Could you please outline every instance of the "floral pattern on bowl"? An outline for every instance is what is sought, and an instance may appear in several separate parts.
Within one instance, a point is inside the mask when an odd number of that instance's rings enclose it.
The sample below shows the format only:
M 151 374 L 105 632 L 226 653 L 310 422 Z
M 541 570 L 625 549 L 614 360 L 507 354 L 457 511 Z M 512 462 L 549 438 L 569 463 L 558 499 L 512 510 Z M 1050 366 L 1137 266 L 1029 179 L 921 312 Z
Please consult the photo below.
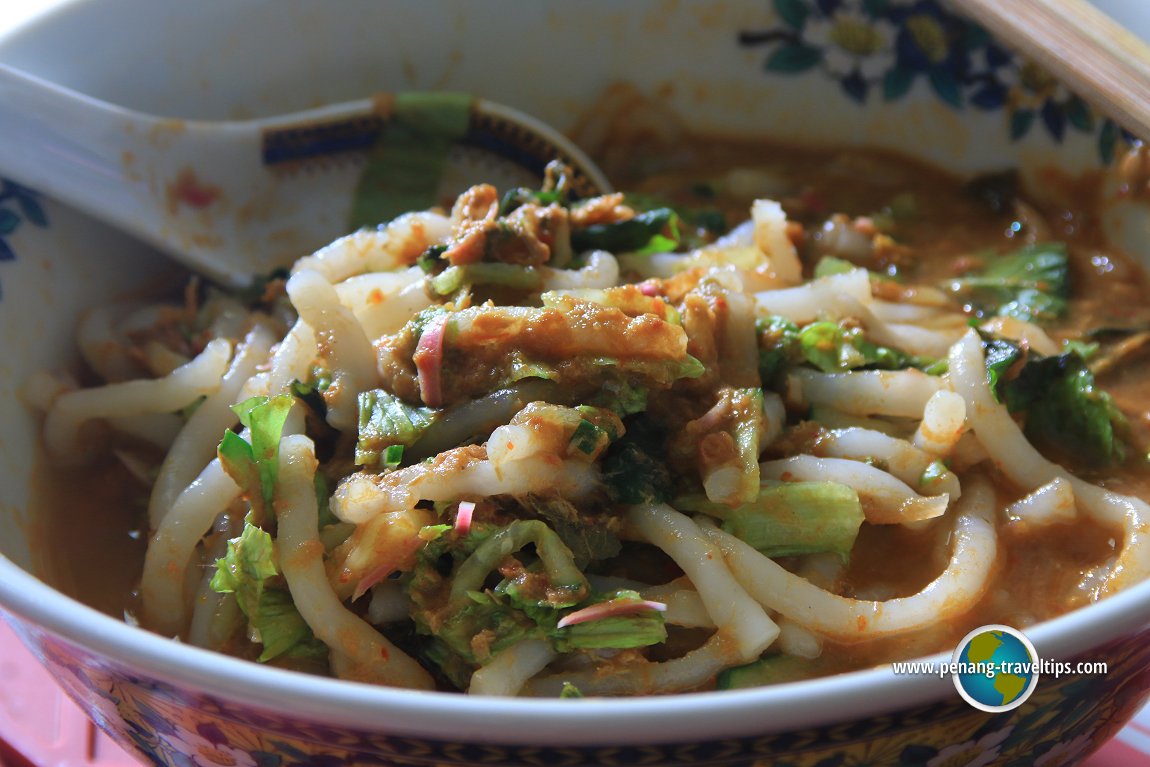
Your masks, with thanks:
M 546 747 L 456 742 L 386 734 L 386 722 L 377 733 L 303 720 L 291 715 L 239 705 L 140 675 L 119 664 L 95 657 L 77 646 L 28 626 L 17 626 L 69 695 L 94 714 L 97 723 L 126 749 L 151 764 L 167 767 L 282 767 L 368 765 L 387 767 L 495 765 L 502 767 L 579 767 L 595 765 L 722 765 L 726 767 L 843 767 L 922 765 L 929 767 L 1053 767 L 1077 762 L 1115 734 L 1150 697 L 1150 630 L 1110 643 L 1074 660 L 1106 661 L 1108 674 L 1044 677 L 1027 703 L 1014 711 L 991 715 L 974 709 L 957 697 L 864 720 L 756 737 L 669 745 L 598 746 L 591 732 L 586 745 Z
M 48 222 L 37 193 L 11 181 L 0 178 L 0 262 L 13 261 L 17 256 L 8 238 L 13 234 L 26 222 L 38 227 L 46 227 Z M 0 289 L 0 298 L 3 294 Z
M 937 0 L 772 0 L 779 23 L 766 29 L 741 31 L 738 41 L 742 46 L 767 48 L 764 69 L 773 74 L 796 75 L 815 70 L 838 82 L 846 96 L 861 105 L 874 96 L 889 102 L 904 99 L 919 80 L 925 81 L 936 98 L 958 111 L 968 107 L 987 112 L 1003 112 L 1011 141 L 1025 139 L 1036 126 L 1057 143 L 1070 131 L 1096 135 L 1098 155 L 1105 164 L 1113 159 L 1119 139 L 1132 141 L 1134 137 L 1109 119 L 1098 115 L 1082 98 L 1068 90 L 1042 68 L 999 45 L 985 29 L 954 12 Z

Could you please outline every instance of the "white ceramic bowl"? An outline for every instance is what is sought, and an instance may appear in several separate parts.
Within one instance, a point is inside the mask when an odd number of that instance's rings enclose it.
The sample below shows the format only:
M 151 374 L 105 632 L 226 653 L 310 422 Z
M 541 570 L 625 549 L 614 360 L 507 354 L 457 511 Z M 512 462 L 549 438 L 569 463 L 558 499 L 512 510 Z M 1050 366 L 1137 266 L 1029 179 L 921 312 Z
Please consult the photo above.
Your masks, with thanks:
M 29 484 L 39 423 L 18 401 L 29 371 L 57 368 L 72 358 L 75 321 L 82 310 L 173 270 L 168 263 L 137 244 L 61 206 L 6 185 L 0 191 L 0 397 L 9 404 L 0 414 L 0 609 L 66 688 L 119 742 L 157 764 L 427 764 L 703 764 L 930 763 L 968 753 L 971 763 L 1029 764 L 1036 754 L 1085 754 L 1129 718 L 1150 687 L 1150 583 L 1027 632 L 1042 658 L 1108 660 L 1108 677 L 1051 679 L 1023 709 L 993 717 L 960 702 L 949 679 L 895 675 L 882 669 L 772 688 L 630 700 L 498 700 L 377 688 L 293 674 L 200 651 L 136 629 L 79 604 L 38 580 L 37 521 L 29 516 Z M 867 2 L 848 0 L 658 0 L 550 2 L 438 0 L 259 0 L 183 3 L 148 0 L 74 1 L 0 40 L 0 60 L 95 96 L 141 110 L 190 118 L 246 117 L 295 110 L 384 90 L 449 87 L 510 104 L 568 130 L 611 82 L 624 78 L 645 93 L 658 93 L 695 128 L 808 142 L 870 145 L 905 150 L 955 171 L 973 173 L 1014 165 L 1031 172 L 1052 162 L 1072 172 L 1099 167 L 1122 139 L 1114 127 L 1061 94 L 1043 99 L 1018 82 L 1016 60 L 987 61 L 985 38 L 971 37 L 970 49 L 944 37 L 942 50 L 915 49 L 905 38 L 911 16 L 951 31 L 966 28 L 934 0 Z M 814 32 L 847 12 L 880 28 L 891 45 L 856 61 L 863 78 L 842 76 L 843 54 Z M 1146 230 L 1136 205 L 1113 203 L 1107 223 L 1121 241 L 1139 245 Z M 960 63 L 1025 96 L 1017 104 L 954 75 Z M 789 58 L 778 51 L 787 45 L 804 48 Z

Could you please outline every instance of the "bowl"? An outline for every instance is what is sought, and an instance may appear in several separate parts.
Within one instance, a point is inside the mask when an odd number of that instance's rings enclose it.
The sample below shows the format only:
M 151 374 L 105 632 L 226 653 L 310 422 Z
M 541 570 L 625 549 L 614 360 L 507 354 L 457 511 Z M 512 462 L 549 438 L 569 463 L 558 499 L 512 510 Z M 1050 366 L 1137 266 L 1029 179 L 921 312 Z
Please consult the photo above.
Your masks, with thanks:
M 387 689 L 274 669 L 180 645 L 78 602 L 45 583 L 44 531 L 30 504 L 35 483 L 68 483 L 68 470 L 34 473 L 40 420 L 21 403 L 31 371 L 65 368 L 75 356 L 74 327 L 85 308 L 180 277 L 179 270 L 143 246 L 31 190 L 5 181 L 0 188 L 0 390 L 8 406 L 0 414 L 4 479 L 0 493 L 0 609 L 24 642 L 99 725 L 143 762 L 161 765 L 622 765 L 1067 764 L 1085 756 L 1121 728 L 1150 694 L 1150 582 L 1026 631 L 1043 660 L 1105 662 L 1108 673 L 1047 674 L 1023 706 L 995 714 L 967 705 L 946 675 L 894 674 L 889 666 L 765 688 L 630 699 L 518 700 Z M 1130 136 L 1057 85 L 1033 79 L 1022 62 L 936 0 L 679 0 L 585 1 L 575 4 L 448 0 L 346 0 L 336 6 L 316 0 L 260 0 L 171 4 L 140 0 L 74 0 L 0 39 L 0 60 L 108 101 L 173 117 L 214 119 L 272 115 L 387 90 L 428 88 L 466 91 L 531 112 L 563 130 L 576 130 L 609 85 L 624 80 L 699 131 L 768 136 L 783 142 L 862 145 L 905 151 L 957 173 L 973 174 L 1013 166 L 1032 180 L 1053 165 L 1072 175 L 1104 169 L 1123 151 Z M 1150 264 L 1144 204 L 1106 186 L 1105 225 L 1113 240 Z M 836 32 L 867 27 L 870 47 L 844 48 Z

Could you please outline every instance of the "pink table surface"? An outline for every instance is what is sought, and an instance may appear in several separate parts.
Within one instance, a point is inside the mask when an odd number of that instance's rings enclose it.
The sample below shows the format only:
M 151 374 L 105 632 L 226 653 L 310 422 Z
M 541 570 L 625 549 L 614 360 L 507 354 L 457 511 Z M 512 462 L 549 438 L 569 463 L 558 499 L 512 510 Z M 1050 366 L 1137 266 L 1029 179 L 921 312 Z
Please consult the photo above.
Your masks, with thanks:
M 0 619 L 0 767 L 128 767 L 138 764 L 92 723 L 60 690 L 54 681 L 18 640 L 4 621 Z M 1109 743 L 1083 763 L 1083 767 L 1150 767 L 1150 706 Z

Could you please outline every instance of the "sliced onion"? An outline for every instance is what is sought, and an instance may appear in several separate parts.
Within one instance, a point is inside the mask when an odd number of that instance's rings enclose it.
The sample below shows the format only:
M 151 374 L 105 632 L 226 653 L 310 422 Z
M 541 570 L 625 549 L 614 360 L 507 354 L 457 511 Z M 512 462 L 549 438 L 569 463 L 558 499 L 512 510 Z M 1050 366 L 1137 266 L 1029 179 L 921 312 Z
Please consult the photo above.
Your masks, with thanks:
M 455 528 L 459 535 L 465 535 L 469 532 L 476 504 L 468 501 L 461 501 L 458 505 Z
M 668 608 L 665 603 L 648 600 L 638 600 L 631 598 L 618 598 L 595 604 L 564 616 L 558 623 L 556 627 L 560 628 L 610 617 L 614 617 L 652 611 L 664 612 Z
M 351 601 L 356 601 L 366 593 L 373 587 L 382 582 L 396 570 L 394 564 L 390 562 L 379 565 L 367 572 L 357 584 L 355 589 L 352 594 Z
M 444 314 L 431 320 L 421 335 L 413 359 L 417 368 L 421 398 L 428 406 L 439 407 L 443 404 L 441 375 L 444 356 L 445 331 L 447 318 Z

